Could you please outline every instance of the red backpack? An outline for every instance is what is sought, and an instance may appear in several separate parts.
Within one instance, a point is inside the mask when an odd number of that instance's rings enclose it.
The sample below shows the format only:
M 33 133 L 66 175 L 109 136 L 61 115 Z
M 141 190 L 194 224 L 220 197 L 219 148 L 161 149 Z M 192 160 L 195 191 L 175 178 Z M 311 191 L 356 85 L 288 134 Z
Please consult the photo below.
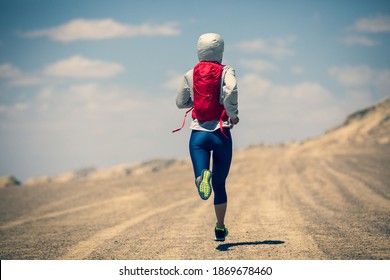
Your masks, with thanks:
M 180 130 L 184 127 L 187 114 L 192 110 L 192 118 L 196 118 L 200 122 L 215 120 L 220 120 L 220 128 L 223 135 L 227 137 L 223 131 L 222 125 L 222 121 L 227 121 L 228 117 L 223 105 L 220 103 L 221 81 L 223 68 L 224 66 L 215 62 L 208 62 L 204 61 L 198 63 L 193 70 L 193 92 L 194 104 L 192 108 L 186 112 L 181 128 L 177 129 L 171 132 L 176 132 Z

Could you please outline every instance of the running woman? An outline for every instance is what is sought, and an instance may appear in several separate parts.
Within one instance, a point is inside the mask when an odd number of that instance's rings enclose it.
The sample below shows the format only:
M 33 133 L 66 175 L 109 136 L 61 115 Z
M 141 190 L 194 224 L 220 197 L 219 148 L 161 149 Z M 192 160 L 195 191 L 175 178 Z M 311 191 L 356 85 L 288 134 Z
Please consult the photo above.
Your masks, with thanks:
M 229 171 L 232 159 L 232 138 L 230 129 L 239 122 L 238 111 L 238 93 L 235 72 L 232 67 L 221 64 L 224 50 L 224 42 L 221 36 L 214 33 L 207 33 L 200 36 L 197 43 L 197 52 L 199 63 L 185 74 L 176 97 L 177 108 L 193 108 L 192 115 L 192 122 L 190 126 L 192 130 L 189 143 L 189 147 L 195 178 L 195 184 L 202 199 L 207 200 L 214 190 L 214 207 L 217 221 L 215 227 L 215 241 L 224 241 L 229 232 L 224 223 L 227 206 L 227 196 L 225 184 Z M 212 156 L 212 169 L 209 168 Z

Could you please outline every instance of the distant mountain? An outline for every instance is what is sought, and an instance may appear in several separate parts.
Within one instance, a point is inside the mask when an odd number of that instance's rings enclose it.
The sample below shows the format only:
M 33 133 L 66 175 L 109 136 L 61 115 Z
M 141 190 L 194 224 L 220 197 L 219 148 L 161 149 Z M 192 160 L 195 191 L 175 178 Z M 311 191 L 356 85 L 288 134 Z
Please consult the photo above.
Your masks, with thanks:
M 11 176 L 3 176 L 5 177 L 0 177 L 0 188 L 9 187 L 21 186 L 21 182 L 16 179 L 15 177 Z
M 54 176 L 50 177 L 45 176 L 41 177 L 31 178 L 27 180 L 24 184 L 27 185 L 31 185 L 53 183 L 64 183 L 72 181 L 103 180 L 107 180 L 122 177 L 129 176 L 146 175 L 150 173 L 154 173 L 167 168 L 177 161 L 173 159 L 156 159 L 138 164 L 123 164 L 109 168 L 103 168 L 99 169 L 95 168 L 87 168 L 72 172 L 68 172 Z

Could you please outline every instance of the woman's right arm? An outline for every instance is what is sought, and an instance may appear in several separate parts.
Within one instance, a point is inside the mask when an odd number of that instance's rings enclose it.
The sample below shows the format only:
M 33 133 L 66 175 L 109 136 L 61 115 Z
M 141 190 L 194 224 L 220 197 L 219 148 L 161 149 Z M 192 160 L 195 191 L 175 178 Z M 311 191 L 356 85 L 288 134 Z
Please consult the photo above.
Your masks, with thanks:
M 189 75 L 189 70 L 184 76 L 181 84 L 177 92 L 176 99 L 176 103 L 177 107 L 181 109 L 184 108 L 191 108 L 193 105 L 193 101 L 191 97 L 191 86 L 188 77 L 192 77 L 192 75 Z

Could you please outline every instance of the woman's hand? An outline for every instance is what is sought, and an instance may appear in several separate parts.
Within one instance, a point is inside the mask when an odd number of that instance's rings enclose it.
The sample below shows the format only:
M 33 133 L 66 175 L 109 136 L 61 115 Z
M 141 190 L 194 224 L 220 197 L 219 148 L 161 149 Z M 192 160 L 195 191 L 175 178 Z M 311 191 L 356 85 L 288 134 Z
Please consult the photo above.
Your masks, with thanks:
M 231 117 L 230 121 L 232 125 L 237 125 L 239 122 L 239 118 L 237 115 L 236 117 L 232 119 Z

